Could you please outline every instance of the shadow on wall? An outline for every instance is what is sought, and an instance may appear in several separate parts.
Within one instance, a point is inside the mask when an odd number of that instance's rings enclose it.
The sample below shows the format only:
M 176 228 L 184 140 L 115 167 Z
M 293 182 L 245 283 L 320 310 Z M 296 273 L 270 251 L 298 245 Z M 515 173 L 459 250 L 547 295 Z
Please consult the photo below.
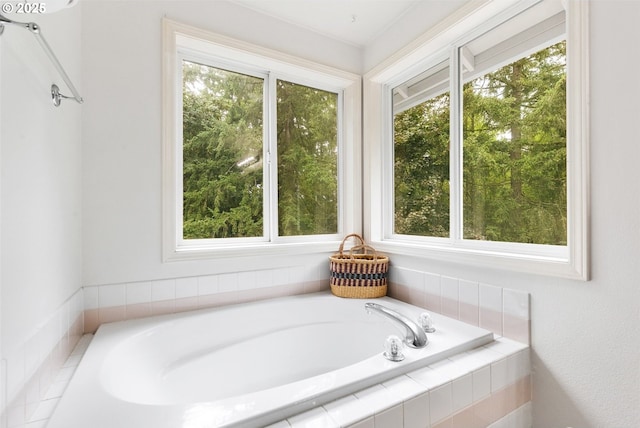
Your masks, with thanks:
M 566 393 L 562 386 L 556 380 L 554 374 L 550 371 L 537 354 L 534 347 L 531 352 L 533 388 L 532 394 L 533 398 L 533 422 L 535 428 L 558 428 L 573 427 L 588 428 L 594 426 L 581 414 L 580 410 Z M 538 391 L 552 391 L 552 394 L 539 394 Z

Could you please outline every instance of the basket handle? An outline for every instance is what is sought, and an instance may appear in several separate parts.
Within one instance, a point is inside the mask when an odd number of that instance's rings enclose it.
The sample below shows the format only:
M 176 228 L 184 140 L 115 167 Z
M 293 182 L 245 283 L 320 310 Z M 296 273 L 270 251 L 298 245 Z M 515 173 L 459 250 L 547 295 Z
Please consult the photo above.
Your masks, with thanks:
M 350 258 L 353 260 L 354 256 L 353 252 L 363 250 L 363 254 L 367 255 L 367 250 L 371 250 L 373 257 L 373 261 L 377 261 L 378 256 L 376 251 L 375 248 L 371 247 L 372 246 L 366 244 L 362 244 L 362 245 L 352 247 L 349 251 Z
M 346 236 L 345 237 L 342 242 L 339 248 L 339 252 L 342 256 L 343 252 L 343 251 L 346 240 L 350 238 L 351 237 L 355 237 L 360 240 L 361 244 L 359 245 L 360 247 L 366 245 L 364 239 L 360 235 L 356 233 L 353 233 Z

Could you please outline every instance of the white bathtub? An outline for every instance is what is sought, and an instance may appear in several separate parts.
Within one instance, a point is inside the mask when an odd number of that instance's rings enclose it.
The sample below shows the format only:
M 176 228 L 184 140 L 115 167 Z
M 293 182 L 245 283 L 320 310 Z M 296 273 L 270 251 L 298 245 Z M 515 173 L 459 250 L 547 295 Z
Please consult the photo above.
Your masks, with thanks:
M 429 343 L 424 349 L 405 348 L 405 361 L 392 363 L 382 356 L 384 339 L 390 334 L 404 335 L 404 330 L 378 314 L 366 314 L 363 300 L 337 298 L 328 293 L 316 293 L 186 313 L 103 325 L 99 329 L 48 424 L 47 428 L 156 428 L 261 427 L 466 350 L 483 345 L 494 339 L 490 332 L 433 313 L 437 332 L 428 335 Z M 414 319 L 424 310 L 386 297 L 375 301 Z

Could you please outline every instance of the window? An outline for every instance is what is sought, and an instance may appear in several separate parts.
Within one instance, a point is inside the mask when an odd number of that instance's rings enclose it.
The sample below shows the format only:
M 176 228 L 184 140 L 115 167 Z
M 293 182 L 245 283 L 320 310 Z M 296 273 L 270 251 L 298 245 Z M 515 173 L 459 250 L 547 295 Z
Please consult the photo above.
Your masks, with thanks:
M 384 190 L 379 198 L 372 189 L 368 196 L 370 206 L 382 205 L 380 215 L 372 214 L 368 220 L 372 241 L 383 250 L 487 266 L 586 279 L 587 167 L 585 66 L 582 32 L 585 26 L 583 6 L 571 3 L 567 13 L 559 1 L 546 0 L 537 2 L 520 2 L 515 6 L 498 11 L 480 8 L 471 14 L 451 18 L 456 24 L 437 34 L 430 34 L 407 56 L 368 74 L 365 96 L 379 100 L 381 122 L 378 127 L 366 127 L 382 137 L 369 136 L 379 144 L 371 144 L 370 159 L 380 162 L 380 174 L 371 166 L 370 182 L 379 183 Z M 569 19 L 574 34 L 566 32 Z M 476 25 L 481 15 L 484 24 Z
M 463 71 L 463 88 L 456 96 L 462 98 L 461 129 L 458 142 L 462 159 L 462 229 L 459 234 L 463 239 L 560 245 L 566 245 L 566 65 L 565 42 L 561 41 L 530 54 L 519 57 L 510 63 L 478 72 L 475 66 Z M 394 229 L 392 233 L 436 237 L 456 236 L 456 231 L 450 231 L 450 114 L 449 68 L 445 62 L 418 79 L 394 88 Z M 421 95 L 419 104 L 405 108 L 407 94 L 421 92 L 425 86 L 429 88 L 429 95 Z M 465 46 L 459 50 L 470 56 L 472 51 Z
M 277 96 L 278 200 L 278 232 L 280 236 L 334 234 L 338 233 L 337 214 L 337 168 L 338 94 L 292 83 L 282 80 L 277 80 Z
M 449 150 L 450 134 L 450 101 L 449 80 L 450 68 L 447 60 L 431 68 L 419 76 L 393 89 L 393 130 L 394 153 L 393 166 L 394 201 L 393 230 L 395 234 L 438 237 L 450 237 L 450 155 Z
M 183 75 L 182 106 L 183 124 L 182 128 L 183 220 L 182 233 L 184 239 L 260 237 L 264 234 L 264 206 L 263 129 L 264 112 L 263 103 L 264 78 L 246 75 L 189 61 L 183 60 Z
M 278 236 L 337 234 L 337 176 L 338 94 L 277 79 L 275 83 L 275 94 L 269 94 L 269 76 L 257 77 L 183 60 L 183 125 L 182 129 L 183 173 L 183 239 L 261 237 L 270 232 L 265 229 L 264 212 L 266 187 L 264 157 L 270 156 L 272 149 L 264 140 L 265 117 L 264 98 L 275 97 L 277 122 L 276 137 L 278 192 Z
M 561 41 L 475 77 L 463 79 L 462 106 L 463 208 L 462 213 L 462 239 L 541 244 L 564 246 L 567 241 L 566 156 L 566 65 L 565 42 Z
M 181 260 L 216 256 L 266 254 L 295 246 L 296 251 L 325 251 L 334 247 L 344 231 L 360 227 L 358 214 L 360 207 L 350 196 L 359 194 L 360 178 L 344 171 L 359 171 L 359 103 L 353 101 L 360 96 L 359 77 L 165 20 L 165 56 L 164 217 L 164 260 Z

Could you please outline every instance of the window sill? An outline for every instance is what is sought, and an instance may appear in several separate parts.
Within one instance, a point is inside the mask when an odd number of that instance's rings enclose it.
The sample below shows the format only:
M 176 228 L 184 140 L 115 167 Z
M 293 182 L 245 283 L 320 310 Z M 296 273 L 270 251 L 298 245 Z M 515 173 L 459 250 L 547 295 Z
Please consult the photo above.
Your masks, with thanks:
M 454 245 L 450 243 L 427 243 L 403 242 L 387 240 L 369 242 L 376 249 L 390 256 L 395 255 L 410 256 L 442 262 L 446 262 L 489 269 L 494 269 L 579 280 L 587 280 L 588 276 L 579 264 L 573 262 L 567 247 L 552 247 L 544 254 L 538 251 L 525 254 L 511 251 L 501 250 L 499 243 L 487 245 L 477 245 L 475 241 L 467 245 Z
M 334 252 L 339 246 L 341 241 L 337 240 L 333 241 L 311 242 L 295 242 L 277 243 L 265 242 L 241 243 L 222 245 L 211 245 L 211 244 L 180 246 L 172 251 L 167 251 L 164 255 L 164 262 L 222 259 L 226 259 L 250 257 L 288 256 L 297 255 Z

